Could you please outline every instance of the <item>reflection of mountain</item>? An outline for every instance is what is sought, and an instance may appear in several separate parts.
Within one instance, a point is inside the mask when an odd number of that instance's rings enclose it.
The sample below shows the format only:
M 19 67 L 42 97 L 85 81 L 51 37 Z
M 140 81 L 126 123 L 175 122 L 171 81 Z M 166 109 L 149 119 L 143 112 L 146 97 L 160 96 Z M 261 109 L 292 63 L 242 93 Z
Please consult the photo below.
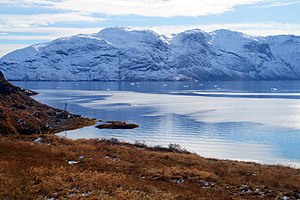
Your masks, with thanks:
M 107 28 L 95 34 L 89 35 L 81 35 L 65 38 L 60 38 L 48 43 L 36 45 L 12 52 L 1 58 L 0 63 L 0 68 L 10 80 L 178 80 L 187 79 L 210 80 L 243 80 L 300 79 L 300 36 L 286 35 L 263 37 L 255 37 L 232 31 L 222 30 L 206 33 L 200 30 L 191 30 L 169 36 L 160 35 L 148 30 L 140 31 L 123 28 Z

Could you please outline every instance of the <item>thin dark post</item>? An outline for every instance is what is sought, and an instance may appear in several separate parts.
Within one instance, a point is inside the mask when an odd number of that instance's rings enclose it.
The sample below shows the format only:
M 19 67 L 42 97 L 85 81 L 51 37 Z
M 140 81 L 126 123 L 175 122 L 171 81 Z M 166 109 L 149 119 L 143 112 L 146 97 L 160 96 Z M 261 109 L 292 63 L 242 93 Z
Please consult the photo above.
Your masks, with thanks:
M 67 101 L 65 99 L 64 106 L 64 111 L 67 112 Z M 67 137 L 67 131 L 65 129 L 65 137 Z M 66 125 L 67 125 L 67 124 L 66 123 Z
M 67 101 L 65 99 L 64 107 L 64 111 L 67 111 Z

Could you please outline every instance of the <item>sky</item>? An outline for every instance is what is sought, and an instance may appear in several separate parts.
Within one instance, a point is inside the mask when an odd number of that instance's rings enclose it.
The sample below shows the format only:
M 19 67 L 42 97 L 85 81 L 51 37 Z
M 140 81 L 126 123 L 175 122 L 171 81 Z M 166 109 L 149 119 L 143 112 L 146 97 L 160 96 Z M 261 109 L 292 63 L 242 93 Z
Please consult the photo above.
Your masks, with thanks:
M 0 0 L 0 57 L 13 50 L 38 43 L 48 42 L 59 37 L 64 37 L 74 35 L 81 33 L 95 33 L 106 27 L 121 26 L 127 26 L 139 29 L 150 29 L 162 34 L 167 34 L 180 32 L 185 30 L 198 28 L 208 32 L 220 29 L 228 29 L 242 32 L 248 34 L 261 36 L 283 34 L 289 34 L 300 35 L 300 0 Z

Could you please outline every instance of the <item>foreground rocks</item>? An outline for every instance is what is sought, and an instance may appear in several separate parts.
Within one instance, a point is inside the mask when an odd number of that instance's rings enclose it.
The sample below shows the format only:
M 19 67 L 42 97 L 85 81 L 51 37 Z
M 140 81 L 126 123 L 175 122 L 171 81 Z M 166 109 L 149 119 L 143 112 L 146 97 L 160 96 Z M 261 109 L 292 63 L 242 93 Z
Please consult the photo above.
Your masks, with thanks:
M 6 81 L 2 73 L 0 71 L 0 135 L 15 134 L 30 134 L 53 133 L 59 132 L 65 130 L 76 129 L 85 126 L 94 124 L 96 120 L 86 119 L 78 115 L 74 115 L 62 110 L 56 109 L 40 103 L 29 97 L 38 93 L 32 91 L 17 87 L 13 85 Z

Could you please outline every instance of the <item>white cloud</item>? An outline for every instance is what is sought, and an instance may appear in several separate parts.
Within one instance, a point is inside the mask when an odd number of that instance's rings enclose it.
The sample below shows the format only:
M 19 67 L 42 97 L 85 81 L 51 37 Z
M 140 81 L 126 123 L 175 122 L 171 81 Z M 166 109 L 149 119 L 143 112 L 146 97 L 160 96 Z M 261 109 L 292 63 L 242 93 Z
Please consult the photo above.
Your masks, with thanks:
M 58 0 L 60 1 L 52 0 L 0 0 L 0 4 L 8 5 L 18 7 L 44 7 L 48 8 L 89 13 L 97 13 L 109 15 L 128 15 L 132 14 L 136 15 L 158 17 L 187 16 L 201 16 L 219 14 L 232 10 L 235 6 L 255 4 L 259 3 L 258 6 L 265 7 L 283 6 L 298 3 L 300 3 L 300 0 L 224 0 L 159 0 L 89 0 Z
M 58 1 L 44 0 L 0 0 L 0 4 L 3 4 L 22 7 L 27 6 L 37 7 L 35 6 L 45 7 L 53 9 L 56 9 L 72 11 L 88 13 L 97 13 L 109 15 L 128 15 L 132 14 L 136 15 L 158 17 L 187 16 L 201 16 L 219 14 L 232 10 L 235 6 L 262 3 L 267 3 L 274 4 L 280 2 L 279 0 L 215 0 L 145 0 L 76 0 L 62 0 Z
M 98 18 L 90 17 L 90 16 L 80 13 L 72 12 L 68 12 L 70 13 L 51 14 L 47 14 L 27 15 L 18 15 L 0 14 L 0 25 L 8 27 L 24 27 L 41 26 L 45 26 L 59 22 L 93 22 L 102 21 L 106 19 Z
M 0 30 L 4 32 L 3 36 L 4 35 L 7 35 L 11 33 L 19 32 L 24 33 L 28 33 L 41 34 L 45 35 L 45 34 L 49 35 L 54 34 L 64 36 L 72 35 L 82 33 L 94 33 L 99 31 L 102 29 L 96 28 L 79 28 L 65 27 L 67 28 L 61 27 L 9 27 L 1 26 L 0 24 Z
M 69 10 L 76 11 L 92 13 L 100 13 L 108 15 L 127 15 L 131 14 L 145 16 L 161 17 L 184 16 L 201 16 L 215 14 L 219 14 L 231 10 L 235 6 L 239 5 L 252 4 L 263 1 L 264 0 L 233 0 L 229 1 L 219 0 L 155 0 L 115 0 L 111 1 L 105 0 L 64 0 L 55 4 L 54 7 L 58 9 L 63 9 L 68 8 Z
M 56 39 L 52 36 L 40 36 L 42 35 L 34 36 L 27 36 L 11 35 L 4 35 L 6 36 L 0 35 L 0 40 L 7 40 L 22 41 L 37 40 L 49 40 Z
M 5 34 L 0 34 L 0 40 L 13 40 L 20 41 L 27 40 L 25 41 L 44 40 L 50 41 L 61 37 L 65 37 L 74 35 L 79 34 L 84 34 L 100 32 L 101 28 L 71 28 L 49 27 L 12 27 L 14 28 L 6 27 L 1 27 L 0 25 L 0 30 L 2 30 L 6 32 Z M 28 33 L 33 34 L 31 35 L 26 34 L 20 35 L 14 35 L 15 32 Z
M 209 32 L 219 29 L 227 29 L 235 31 L 239 31 L 247 34 L 254 35 L 262 36 L 284 34 L 289 34 L 300 35 L 300 24 L 279 23 L 273 22 L 267 23 L 237 23 L 215 24 L 203 24 L 185 25 L 153 26 L 133 27 L 133 29 L 149 29 L 154 31 L 160 34 L 167 34 L 183 32 L 183 31 L 197 28 Z M 79 34 L 90 34 L 98 32 L 105 27 L 93 28 L 72 28 L 50 27 L 0 27 L 0 31 L 1 30 L 5 33 L 0 35 L 0 40 L 32 41 L 37 40 L 45 40 L 50 41 L 60 37 L 65 37 L 74 35 Z M 30 33 L 34 35 L 14 35 L 15 32 Z
M 37 7 L 44 6 L 42 7 L 49 6 L 53 6 L 55 3 L 55 1 L 47 0 L 0 0 L 0 4 L 7 5 L 7 6 L 20 7 Z
M 296 4 L 300 3 L 300 0 L 280 0 L 282 1 L 274 0 L 270 0 L 267 4 L 264 5 L 264 4 L 257 7 L 267 8 L 274 7 L 284 6 Z
M 196 28 L 209 32 L 219 29 L 227 29 L 241 32 L 252 35 L 265 36 L 271 35 L 288 34 L 300 35 L 300 24 L 280 23 L 273 22 L 270 22 L 266 23 L 236 23 L 214 24 L 198 24 L 192 25 L 172 26 L 174 25 L 166 26 L 161 26 L 143 27 L 141 28 L 145 28 L 153 30 L 161 34 L 165 34 L 178 33 L 187 30 L 192 29 L 196 29 Z

